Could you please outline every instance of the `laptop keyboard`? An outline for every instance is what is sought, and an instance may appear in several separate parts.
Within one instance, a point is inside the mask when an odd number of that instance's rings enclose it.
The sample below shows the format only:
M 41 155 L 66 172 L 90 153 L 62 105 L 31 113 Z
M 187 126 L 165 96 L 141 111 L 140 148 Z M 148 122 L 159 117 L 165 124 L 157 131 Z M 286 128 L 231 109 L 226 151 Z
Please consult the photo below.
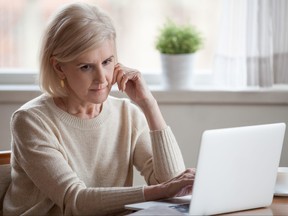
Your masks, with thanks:
M 185 203 L 187 204 L 183 204 L 172 206 L 169 207 L 172 208 L 182 213 L 188 213 L 189 211 L 189 209 L 190 203 Z

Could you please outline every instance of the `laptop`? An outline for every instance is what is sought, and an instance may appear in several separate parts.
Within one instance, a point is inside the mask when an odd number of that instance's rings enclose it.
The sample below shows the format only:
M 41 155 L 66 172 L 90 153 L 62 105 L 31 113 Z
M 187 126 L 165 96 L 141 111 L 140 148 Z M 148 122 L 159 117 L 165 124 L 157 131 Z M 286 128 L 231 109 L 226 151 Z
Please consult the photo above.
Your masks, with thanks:
M 211 215 L 239 211 L 270 206 L 273 200 L 274 190 L 284 137 L 286 127 L 285 123 L 269 124 L 209 130 L 203 132 L 197 165 L 197 170 L 192 195 L 173 199 L 132 204 L 124 206 L 128 209 L 138 210 L 148 208 L 152 206 L 168 206 L 182 212 L 186 212 L 190 215 Z

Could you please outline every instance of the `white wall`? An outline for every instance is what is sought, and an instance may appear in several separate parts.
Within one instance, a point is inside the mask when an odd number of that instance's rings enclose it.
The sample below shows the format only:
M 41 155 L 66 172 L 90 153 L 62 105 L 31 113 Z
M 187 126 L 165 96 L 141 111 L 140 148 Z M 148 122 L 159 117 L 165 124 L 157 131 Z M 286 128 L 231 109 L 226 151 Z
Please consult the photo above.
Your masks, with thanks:
M 194 105 L 171 105 L 162 105 L 161 109 L 168 123 L 172 128 L 180 146 L 187 166 L 194 166 L 196 165 L 202 132 L 207 129 L 231 127 L 248 125 L 281 122 L 288 122 L 288 106 L 255 105 Z M 286 138 L 282 153 L 281 162 L 281 166 L 288 166 L 288 147 Z
M 198 91 L 174 92 L 158 91 L 156 90 L 152 92 L 158 101 L 161 110 L 167 122 L 171 127 L 175 135 L 183 154 L 185 162 L 187 167 L 195 167 L 197 160 L 201 137 L 204 130 L 208 129 L 230 127 L 258 124 L 282 122 L 288 123 L 288 91 L 272 91 L 268 90 L 260 91 L 257 90 L 232 92 L 224 91 Z M 11 113 L 26 101 L 40 94 L 36 91 L 18 92 L 12 91 L 0 92 L 0 132 L 1 142 L 0 150 L 5 150 L 10 149 L 10 137 L 9 124 Z M 288 158 L 287 131 L 284 143 L 280 164 L 280 166 L 288 166 Z M 136 183 L 141 183 L 140 177 L 136 174 Z M 122 96 L 119 92 L 111 92 L 116 96 Z

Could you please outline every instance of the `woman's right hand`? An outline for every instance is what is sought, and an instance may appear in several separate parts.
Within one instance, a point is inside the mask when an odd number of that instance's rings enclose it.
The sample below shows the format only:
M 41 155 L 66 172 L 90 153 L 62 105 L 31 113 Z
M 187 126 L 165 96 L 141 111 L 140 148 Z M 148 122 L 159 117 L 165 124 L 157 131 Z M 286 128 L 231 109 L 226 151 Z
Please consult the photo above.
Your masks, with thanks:
M 188 195 L 192 193 L 196 170 L 191 168 L 187 168 L 184 172 L 177 176 L 165 182 L 161 183 L 157 185 L 146 186 L 144 189 L 144 193 L 145 199 L 146 201 L 150 201 L 175 197 Z

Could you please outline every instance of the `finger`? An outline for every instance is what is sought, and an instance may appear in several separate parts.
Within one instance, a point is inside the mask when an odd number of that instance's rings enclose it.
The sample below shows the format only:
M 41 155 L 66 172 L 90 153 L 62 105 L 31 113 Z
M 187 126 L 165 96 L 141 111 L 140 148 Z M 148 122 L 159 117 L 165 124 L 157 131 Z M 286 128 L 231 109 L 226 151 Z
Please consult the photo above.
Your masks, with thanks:
M 125 91 L 126 87 L 126 83 L 128 82 L 129 78 L 129 73 L 123 73 L 122 78 L 120 82 L 120 85 L 123 92 Z
M 180 177 L 182 178 L 175 179 L 172 181 L 167 183 L 169 184 L 174 185 L 178 186 L 177 185 L 182 188 L 183 187 L 190 186 L 194 184 L 194 176 L 190 174 L 186 174 L 182 176 Z
M 190 173 L 187 173 L 183 175 L 182 179 L 184 179 L 190 181 L 194 181 L 195 179 L 195 175 Z
M 178 196 L 183 196 L 192 194 L 193 186 L 188 186 L 184 188 L 183 188 L 179 194 L 176 195 Z
M 119 63 L 116 63 L 114 67 L 113 76 L 112 81 L 112 85 L 114 85 L 116 83 L 117 79 L 118 70 L 119 66 Z
M 185 174 L 190 173 L 192 173 L 186 169 L 186 170 L 181 173 L 177 176 L 165 182 L 168 183 L 182 179 L 183 179 L 184 176 L 185 178 Z
M 195 173 L 196 171 L 196 169 L 194 168 L 188 168 L 183 172 L 186 173 Z
M 140 73 L 137 71 L 127 69 L 123 75 L 121 81 L 121 88 L 124 92 L 126 90 L 126 86 L 128 81 L 133 81 L 134 83 L 139 79 Z
M 181 179 L 183 180 L 178 180 L 174 182 L 172 182 L 168 185 L 167 190 L 166 192 L 168 196 L 172 197 L 173 196 L 186 195 L 190 193 L 192 189 L 193 185 L 194 182 L 190 180 L 184 179 L 185 180 Z
M 119 90 L 122 91 L 123 91 L 123 85 L 121 84 L 122 82 L 123 77 L 125 73 L 122 67 L 120 66 L 122 65 L 118 65 L 115 69 L 116 73 L 116 80 L 118 87 Z
M 183 188 L 179 191 L 178 192 L 176 195 L 177 196 L 183 196 L 188 195 L 192 193 L 192 188 L 194 187 L 190 186 L 187 186 Z

